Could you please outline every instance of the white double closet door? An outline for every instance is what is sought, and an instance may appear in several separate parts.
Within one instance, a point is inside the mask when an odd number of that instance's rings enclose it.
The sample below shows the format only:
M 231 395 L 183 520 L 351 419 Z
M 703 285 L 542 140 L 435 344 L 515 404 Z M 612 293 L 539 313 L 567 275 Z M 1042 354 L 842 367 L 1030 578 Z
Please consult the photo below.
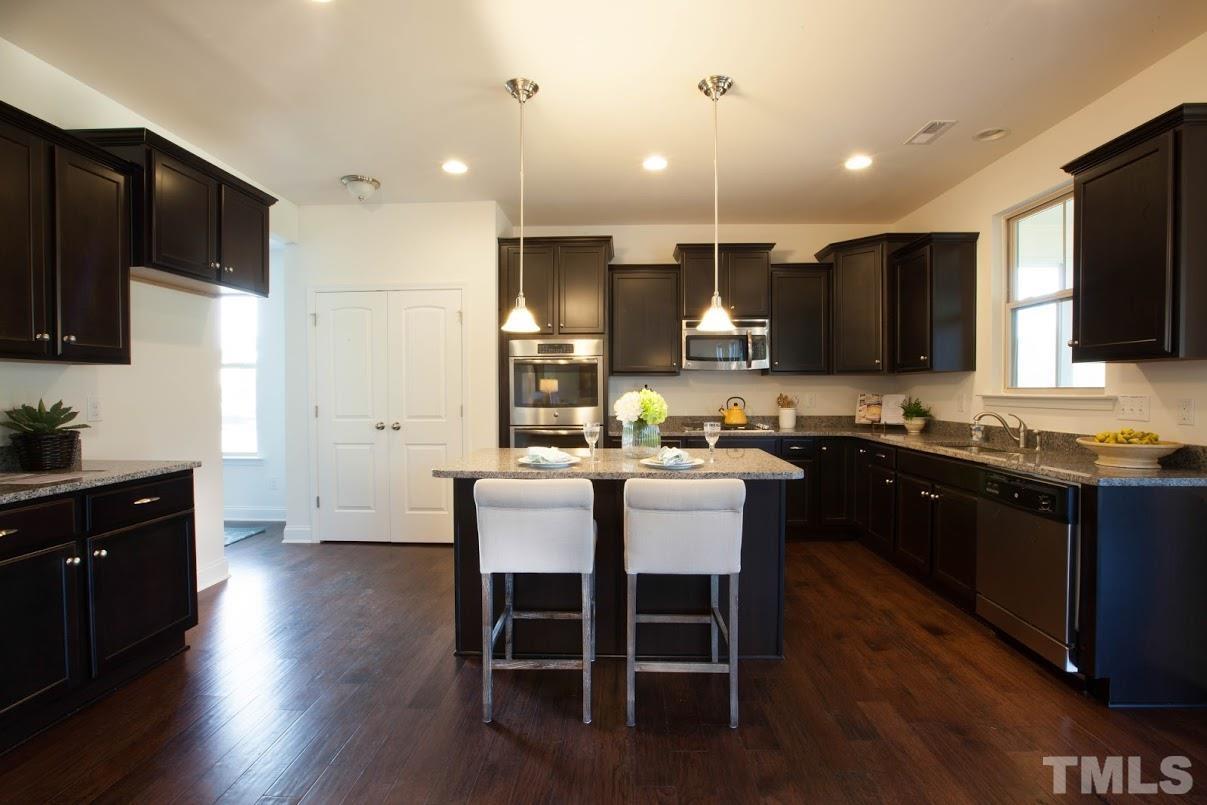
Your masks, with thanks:
M 432 477 L 432 469 L 462 454 L 463 420 L 461 290 L 393 290 L 358 292 L 320 292 L 316 294 L 317 507 L 315 537 L 322 541 L 452 542 L 452 482 Z

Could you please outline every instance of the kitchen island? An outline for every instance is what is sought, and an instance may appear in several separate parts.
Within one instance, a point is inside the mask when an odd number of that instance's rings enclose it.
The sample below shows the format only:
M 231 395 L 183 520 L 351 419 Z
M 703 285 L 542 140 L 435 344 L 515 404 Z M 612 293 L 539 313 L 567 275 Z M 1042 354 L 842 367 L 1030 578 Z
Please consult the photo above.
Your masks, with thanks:
M 783 648 L 785 482 L 803 477 L 801 469 L 760 449 L 718 449 L 714 462 L 689 470 L 660 470 L 647 467 L 616 449 L 598 449 L 594 461 L 585 449 L 567 451 L 583 460 L 567 469 L 541 470 L 521 467 L 516 460 L 527 452 L 515 449 L 482 449 L 433 471 L 435 477 L 453 479 L 456 654 L 481 654 L 481 593 L 474 483 L 482 478 L 584 478 L 592 481 L 595 492 L 594 512 L 598 528 L 596 551 L 596 619 L 597 653 L 610 657 L 625 654 L 623 499 L 623 483 L 630 478 L 735 478 L 745 481 L 747 493 L 743 522 L 739 652 L 743 658 L 782 658 Z M 649 576 L 639 579 L 638 601 L 641 612 L 680 613 L 708 611 L 709 579 L 705 576 Z M 581 629 L 574 621 L 521 621 L 516 624 L 514 650 L 519 657 L 581 654 Z M 706 657 L 709 653 L 709 630 L 704 626 L 649 624 L 639 630 L 637 652 L 642 657 Z M 576 610 L 581 594 L 578 576 L 515 574 L 515 605 L 517 609 Z M 496 584 L 495 612 L 503 607 L 503 585 Z M 707 457 L 702 449 L 692 454 Z

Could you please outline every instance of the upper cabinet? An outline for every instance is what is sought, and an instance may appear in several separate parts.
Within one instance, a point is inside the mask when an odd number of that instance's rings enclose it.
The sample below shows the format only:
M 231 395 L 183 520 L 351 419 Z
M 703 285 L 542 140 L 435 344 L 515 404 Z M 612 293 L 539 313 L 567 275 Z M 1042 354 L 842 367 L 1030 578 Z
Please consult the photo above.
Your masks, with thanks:
M 976 243 L 979 233 L 967 233 L 931 233 L 897 250 L 891 257 L 893 342 L 893 369 L 898 372 L 933 371 L 975 371 L 976 318 Z
M 1072 354 L 1074 361 L 1133 361 L 1158 358 L 1207 358 L 1207 318 L 1201 314 L 1207 303 L 1207 231 L 1202 224 L 1207 215 L 1207 103 L 1181 105 L 1063 166 L 1074 178 L 1074 272 Z
M 141 167 L 134 197 L 133 250 L 136 276 L 190 290 L 214 294 L 224 286 L 261 295 L 268 295 L 268 209 L 277 199 L 147 129 L 88 129 L 74 133 Z
M 829 366 L 829 319 L 831 266 L 824 264 L 782 264 L 771 267 L 771 371 L 786 373 L 827 373 Z
M 714 272 L 716 276 L 716 286 L 733 318 L 768 318 L 770 311 L 770 253 L 775 243 L 724 243 L 719 246 L 719 264 L 714 262 L 714 244 L 677 244 L 674 255 L 681 268 L 682 290 L 681 318 L 696 319 L 701 317 L 709 305 L 714 291 Z
M 610 374 L 678 374 L 681 350 L 681 335 L 679 314 L 679 287 L 680 271 L 677 266 L 652 265 L 648 266 L 614 266 L 611 271 Z
M 130 177 L 136 169 L 123 160 L 11 106 L 0 104 L 0 222 L 0 332 L 0 358 L 89 363 L 130 363 L 129 318 L 130 223 L 131 219 Z
M 831 244 L 816 254 L 818 261 L 833 263 L 832 368 L 835 373 L 876 373 L 890 369 L 890 331 L 888 325 L 890 306 L 889 268 L 891 256 L 902 246 L 919 238 L 919 234 L 894 233 L 873 236 Z
M 524 239 L 523 289 L 526 301 L 544 335 L 602 335 L 606 332 L 608 265 L 613 254 L 611 237 L 547 237 Z M 518 238 L 499 239 L 500 299 L 500 322 L 504 321 L 520 290 Z

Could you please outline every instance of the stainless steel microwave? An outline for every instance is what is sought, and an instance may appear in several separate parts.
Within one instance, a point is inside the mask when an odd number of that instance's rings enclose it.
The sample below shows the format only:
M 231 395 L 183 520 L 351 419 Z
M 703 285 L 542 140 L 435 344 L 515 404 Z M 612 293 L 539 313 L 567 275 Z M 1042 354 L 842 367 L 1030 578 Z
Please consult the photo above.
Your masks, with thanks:
M 684 320 L 682 334 L 682 368 L 688 370 L 761 370 L 770 368 L 770 336 L 769 319 L 740 319 L 734 321 L 735 329 L 730 332 L 697 332 L 698 320 Z

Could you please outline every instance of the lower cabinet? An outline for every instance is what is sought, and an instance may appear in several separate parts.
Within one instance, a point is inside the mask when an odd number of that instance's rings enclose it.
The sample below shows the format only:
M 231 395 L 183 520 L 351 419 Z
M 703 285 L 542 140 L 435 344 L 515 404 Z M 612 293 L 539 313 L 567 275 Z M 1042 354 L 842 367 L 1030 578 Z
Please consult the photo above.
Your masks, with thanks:
M 935 497 L 933 503 L 933 580 L 953 597 L 969 607 L 975 605 L 976 583 L 976 554 L 977 498 L 969 493 L 936 483 L 933 490 Z
M 864 530 L 865 542 L 876 551 L 885 556 L 889 556 L 893 553 L 896 506 L 896 473 L 892 470 L 877 466 L 867 466 L 864 474 L 866 515 Z
M 897 479 L 896 521 L 896 540 L 893 555 L 898 563 L 920 576 L 929 576 L 931 567 L 932 487 L 930 482 L 900 474 Z
M 808 531 L 817 522 L 815 486 L 815 465 L 813 459 L 791 459 L 790 463 L 801 469 L 804 474 L 803 478 L 785 482 L 786 533 L 789 538 L 805 536 Z
M 850 492 L 853 482 L 852 443 L 846 439 L 822 439 L 818 447 L 817 471 L 818 518 L 822 525 L 832 527 L 847 527 L 852 521 L 852 504 Z

